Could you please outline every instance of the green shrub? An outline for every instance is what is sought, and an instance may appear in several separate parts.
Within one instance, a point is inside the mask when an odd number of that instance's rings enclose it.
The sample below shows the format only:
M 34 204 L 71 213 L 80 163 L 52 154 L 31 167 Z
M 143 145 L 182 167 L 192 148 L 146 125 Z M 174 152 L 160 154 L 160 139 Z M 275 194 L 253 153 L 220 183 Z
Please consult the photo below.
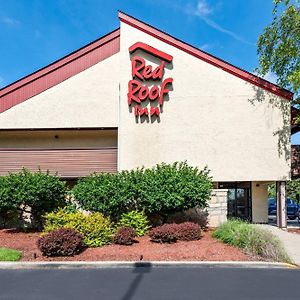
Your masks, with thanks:
M 0 177 L 0 209 L 2 213 L 19 210 L 21 214 L 23 209 L 25 212 L 30 206 L 32 224 L 30 225 L 38 227 L 41 225 L 41 219 L 42 215 L 57 208 L 65 205 L 66 187 L 66 183 L 60 180 L 57 176 L 53 176 L 48 173 L 37 172 L 33 173 L 25 169 L 24 169 L 18 173 L 12 173 L 7 176 Z
M 12 193 L 10 183 L 8 179 L 8 176 L 0 176 L 0 212 L 4 213 L 4 212 L 17 209 L 20 204 L 20 202 L 18 202 L 18 199 L 12 198 Z
M 221 225 L 214 231 L 213 236 L 221 240 L 225 243 L 238 247 L 242 249 L 247 253 L 253 256 L 258 257 L 265 260 L 271 261 L 286 262 L 290 263 L 291 261 L 286 252 L 280 240 L 276 237 L 269 231 L 259 227 L 255 225 L 249 224 L 237 219 L 233 219 L 226 222 Z
M 117 222 L 117 227 L 129 227 L 133 228 L 138 236 L 142 236 L 146 234 L 149 230 L 150 228 L 148 219 L 144 212 L 142 211 L 141 211 L 134 210 L 127 213 L 123 213 L 118 223 Z
M 149 213 L 158 213 L 166 215 L 173 212 L 186 210 L 195 207 L 205 208 L 210 197 L 213 185 L 207 168 L 200 170 L 195 167 L 188 166 L 186 162 L 182 162 L 169 165 L 164 163 L 157 165 L 151 169 L 146 169 L 142 168 L 129 171 L 123 171 L 117 174 L 96 174 L 80 179 L 78 183 L 73 189 L 73 193 L 76 200 L 83 209 L 95 212 L 100 212 L 113 218 L 118 219 L 121 213 L 127 212 L 135 209 Z
M 19 261 L 21 259 L 22 255 L 20 251 L 14 249 L 6 248 L 0 248 L 0 261 Z
M 12 195 L 11 187 L 8 178 L 8 176 L 0 176 L 0 217 L 2 222 L 1 227 L 5 228 L 9 219 L 18 219 L 18 209 L 20 205 L 20 200 L 19 202 L 17 198 L 12 198 L 11 193 Z
M 153 169 L 145 169 L 143 175 L 143 179 L 137 183 L 138 189 L 138 194 L 136 199 L 140 199 L 138 202 L 138 207 L 148 213 L 154 213 L 169 214 L 178 211 L 183 211 L 195 207 L 205 208 L 210 197 L 213 185 L 207 168 L 200 170 L 196 167 L 188 166 L 186 162 L 177 163 L 177 162 L 171 165 L 165 164 L 156 165 Z
M 127 210 L 133 198 L 132 193 L 128 187 L 130 182 L 126 177 L 125 172 L 118 174 L 112 174 L 106 173 L 94 174 L 80 179 L 73 189 L 72 191 L 76 200 L 83 209 L 93 212 L 100 212 L 107 216 L 110 216 L 117 219 L 121 213 Z
M 100 213 L 94 213 L 89 215 L 85 215 L 80 212 L 69 212 L 68 209 L 60 209 L 55 212 L 52 212 L 45 215 L 44 220 L 45 218 L 44 232 L 49 232 L 57 229 L 64 228 L 71 228 L 75 229 L 83 235 L 83 242 L 86 246 L 91 247 L 98 247 L 109 244 L 111 243 L 114 232 L 113 226 L 109 219 L 105 217 Z

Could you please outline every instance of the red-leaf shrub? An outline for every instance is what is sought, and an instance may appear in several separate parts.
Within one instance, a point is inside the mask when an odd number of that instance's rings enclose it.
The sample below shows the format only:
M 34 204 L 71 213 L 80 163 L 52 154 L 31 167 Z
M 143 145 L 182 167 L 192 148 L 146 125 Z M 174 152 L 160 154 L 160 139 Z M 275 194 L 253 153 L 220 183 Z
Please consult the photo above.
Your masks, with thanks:
M 177 235 L 176 233 L 178 224 L 163 224 L 163 225 L 153 228 L 149 233 L 150 240 L 153 242 L 166 243 L 175 243 L 177 240 Z
M 197 240 L 201 238 L 201 232 L 200 227 L 198 224 L 191 222 L 185 222 L 183 223 L 177 224 L 177 233 L 176 233 L 178 240 L 186 241 L 190 241 Z
M 129 227 L 122 227 L 120 228 L 119 228 L 114 236 L 113 241 L 115 244 L 126 245 L 131 245 L 135 242 L 134 238 L 137 236 L 136 232 L 133 228 Z
M 207 210 L 205 210 L 198 208 L 193 208 L 185 211 L 179 212 L 178 212 L 168 215 L 166 222 L 167 223 L 174 223 L 181 224 L 179 223 L 189 222 L 196 223 L 200 226 L 201 230 L 206 230 L 208 226 L 208 214 Z
M 73 229 L 69 228 L 62 228 L 50 232 L 44 236 L 39 238 L 37 245 L 40 250 L 44 256 L 72 256 L 80 252 L 83 247 L 83 243 L 82 242 L 83 238 L 81 234 L 77 231 Z

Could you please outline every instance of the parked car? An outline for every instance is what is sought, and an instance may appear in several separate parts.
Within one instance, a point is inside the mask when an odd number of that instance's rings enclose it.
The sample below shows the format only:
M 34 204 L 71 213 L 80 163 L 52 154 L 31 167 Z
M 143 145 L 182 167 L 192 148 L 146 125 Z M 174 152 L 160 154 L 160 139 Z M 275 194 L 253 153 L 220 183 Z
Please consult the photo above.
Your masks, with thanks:
M 287 210 L 287 215 L 290 220 L 293 220 L 297 218 L 298 217 L 299 219 L 299 207 L 297 203 L 292 199 L 291 198 L 287 198 L 286 200 Z M 276 215 L 277 209 L 277 205 L 276 198 L 269 198 L 268 201 L 268 214 L 271 215 Z

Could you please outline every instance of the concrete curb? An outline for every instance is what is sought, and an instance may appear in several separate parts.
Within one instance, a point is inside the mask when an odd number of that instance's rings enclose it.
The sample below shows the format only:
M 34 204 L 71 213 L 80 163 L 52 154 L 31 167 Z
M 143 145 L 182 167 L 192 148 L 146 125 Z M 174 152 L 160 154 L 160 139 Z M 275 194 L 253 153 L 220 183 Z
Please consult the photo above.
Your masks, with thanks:
M 184 268 L 188 267 L 191 268 L 195 267 L 200 268 L 260 268 L 283 269 L 298 269 L 298 267 L 292 264 L 272 262 L 263 262 L 257 261 L 247 262 L 217 261 L 204 261 L 206 262 L 198 261 L 148 261 L 138 262 L 118 261 L 92 261 L 88 262 L 66 261 L 68 262 L 60 261 L 50 262 L 0 262 L 0 269 L 87 269 L 122 268 L 135 268 L 139 267 L 154 268 L 165 268 L 180 267 Z

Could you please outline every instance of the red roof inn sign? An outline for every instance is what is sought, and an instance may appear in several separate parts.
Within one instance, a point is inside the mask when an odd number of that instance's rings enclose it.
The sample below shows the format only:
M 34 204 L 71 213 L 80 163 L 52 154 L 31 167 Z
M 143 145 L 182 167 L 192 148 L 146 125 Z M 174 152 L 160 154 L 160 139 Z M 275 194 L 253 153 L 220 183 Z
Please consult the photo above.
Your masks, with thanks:
M 171 63 L 174 58 L 170 55 L 152 47 L 141 42 L 137 42 L 129 48 L 129 52 L 133 54 L 138 48 L 160 59 L 160 64 L 155 68 L 150 65 L 146 65 L 145 59 L 139 56 L 134 56 L 131 58 L 132 78 L 128 83 L 128 105 L 134 109 L 134 114 L 137 118 L 144 116 L 159 116 L 163 105 L 164 98 L 170 91 L 167 86 L 173 82 L 173 78 L 169 78 L 163 79 L 165 64 L 166 62 Z M 150 104 L 149 109 L 147 106 L 148 100 Z M 161 82 L 160 86 L 156 83 Z

